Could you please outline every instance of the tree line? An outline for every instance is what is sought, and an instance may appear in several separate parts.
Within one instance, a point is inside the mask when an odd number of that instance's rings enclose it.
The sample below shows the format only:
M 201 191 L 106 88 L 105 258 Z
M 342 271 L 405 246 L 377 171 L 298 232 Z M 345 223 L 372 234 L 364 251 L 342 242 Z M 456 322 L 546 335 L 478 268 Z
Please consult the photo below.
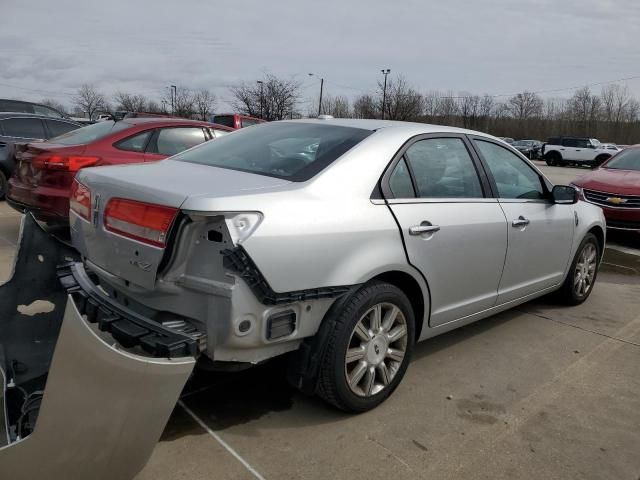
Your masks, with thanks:
M 626 144 L 640 142 L 640 101 L 634 97 L 626 86 L 611 84 L 594 93 L 589 87 L 578 88 L 570 98 L 543 98 L 539 94 L 527 91 L 506 97 L 474 94 L 466 92 L 452 92 L 430 91 L 422 93 L 410 84 L 405 77 L 399 75 L 388 80 L 385 94 L 382 81 L 371 93 L 364 93 L 350 99 L 345 96 L 326 94 L 322 96 L 321 113 L 340 118 L 380 118 L 448 125 L 483 131 L 500 136 L 546 140 L 549 136 L 566 135 L 591 136 L 605 141 Z M 177 116 L 207 120 L 217 107 L 217 98 L 211 91 L 204 89 L 194 90 L 178 85 L 174 95 L 169 91 L 158 100 L 137 94 L 118 92 L 109 99 L 92 85 L 83 85 L 72 100 L 76 110 L 94 118 L 100 113 L 118 110 L 172 114 Z M 306 116 L 314 117 L 317 113 L 319 98 L 308 102 L 308 111 L 304 112 L 301 91 L 301 83 L 293 79 L 280 78 L 271 74 L 266 74 L 258 81 L 240 83 L 229 88 L 230 104 L 235 112 L 271 121 Z M 51 99 L 42 102 L 63 110 L 63 106 Z

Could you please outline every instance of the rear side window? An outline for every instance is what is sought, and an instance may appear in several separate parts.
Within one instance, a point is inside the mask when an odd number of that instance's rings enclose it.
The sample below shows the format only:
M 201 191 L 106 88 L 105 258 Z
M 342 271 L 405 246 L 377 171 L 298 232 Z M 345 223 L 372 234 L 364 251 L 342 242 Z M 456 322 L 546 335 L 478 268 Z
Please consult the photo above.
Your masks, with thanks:
M 148 142 L 149 138 L 153 131 L 149 130 L 132 136 L 118 142 L 114 146 L 121 150 L 136 152 L 143 152 Z
M 329 165 L 354 146 L 374 132 L 357 128 L 318 123 L 294 122 L 262 123 L 252 128 L 242 129 L 177 156 L 173 160 L 178 160 L 265 175 L 295 181 L 303 181 L 307 180 Z
M 424 198 L 476 198 L 483 197 L 482 187 L 471 157 L 462 139 L 458 138 L 435 138 L 417 141 L 407 149 L 405 156 L 414 174 L 418 196 Z
M 106 137 L 111 134 L 124 130 L 130 127 L 130 124 L 122 121 L 118 122 L 110 121 L 103 121 L 77 129 L 57 137 L 52 138 L 50 142 L 63 145 L 73 145 L 88 144 Z
M 52 137 L 56 137 L 62 135 L 79 128 L 78 126 L 67 122 L 51 120 L 45 120 L 49 130 Z
M 564 138 L 562 141 L 562 146 L 571 147 L 578 147 L 579 145 L 579 140 L 574 138 Z
M 2 120 L 2 129 L 5 136 L 21 138 L 38 139 L 42 139 L 46 138 L 43 122 L 39 119 L 33 118 L 14 118 L 10 119 Z
M 175 128 L 166 128 L 160 129 L 153 145 L 150 145 L 148 152 L 171 156 L 177 154 L 206 141 L 204 130 L 199 127 L 179 127 Z
M 260 122 L 252 119 L 242 118 L 241 119 L 241 126 L 242 128 L 250 126 L 255 125 Z
M 217 123 L 217 124 L 235 128 L 235 116 L 233 115 L 217 115 L 213 117 L 213 123 Z
M 414 198 L 415 195 L 409 171 L 404 158 L 402 158 L 395 168 L 389 179 L 389 186 L 394 198 Z

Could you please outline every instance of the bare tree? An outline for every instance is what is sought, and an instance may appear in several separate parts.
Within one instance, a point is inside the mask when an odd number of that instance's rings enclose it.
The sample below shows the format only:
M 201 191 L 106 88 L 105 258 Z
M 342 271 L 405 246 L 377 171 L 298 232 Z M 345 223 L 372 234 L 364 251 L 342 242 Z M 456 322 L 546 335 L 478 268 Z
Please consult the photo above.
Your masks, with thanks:
M 356 118 L 373 119 L 377 118 L 377 114 L 378 108 L 374 99 L 371 95 L 365 94 L 357 97 L 353 104 L 353 117 Z
M 68 113 L 67 109 L 62 103 L 57 101 L 53 99 L 43 99 L 39 102 L 43 105 L 48 106 L 54 109 L 59 111 L 64 114 Z
M 475 126 L 480 112 L 480 106 L 481 100 L 479 96 L 466 93 L 461 93 L 459 101 L 459 109 L 463 122 L 463 126 L 466 128 L 471 128 Z
M 443 123 L 449 124 L 453 123 L 454 117 L 458 115 L 459 111 L 455 96 L 453 92 L 449 91 L 444 94 L 437 97 L 436 102 L 436 110 L 437 114 L 440 118 Z
M 172 114 L 179 117 L 187 118 L 191 118 L 196 115 L 197 110 L 196 107 L 195 95 L 189 88 L 181 86 L 176 86 L 175 95 L 172 102 L 172 91 L 168 89 L 162 99 L 163 103 L 169 106 L 170 109 L 173 104 L 173 109 Z
M 439 93 L 434 91 L 430 91 L 423 95 L 423 113 L 428 121 L 434 121 L 437 114 L 438 99 Z
M 153 100 L 149 100 L 146 107 L 146 111 L 150 113 L 165 113 L 167 112 L 163 110 L 163 108 L 157 101 Z
M 296 114 L 295 109 L 299 96 L 300 82 L 279 78 L 271 74 L 265 74 L 261 85 L 254 83 L 244 83 L 230 88 L 233 98 L 232 105 L 239 112 L 251 116 L 260 117 L 261 113 L 263 118 L 268 121 L 279 120 L 292 117 Z
M 215 105 L 216 99 L 215 95 L 210 91 L 206 89 L 202 89 L 197 91 L 194 95 L 195 110 L 200 120 L 204 121 L 208 121 L 211 114 L 215 109 Z
M 324 95 L 322 101 L 322 113 L 324 114 L 333 116 L 337 118 L 351 118 L 351 110 L 349 100 L 343 96 L 338 96 Z M 308 117 L 314 117 L 317 113 L 315 106 L 318 102 L 314 102 L 314 106 L 309 113 Z
M 122 92 L 117 92 L 114 97 L 114 100 L 116 104 L 118 109 L 130 112 L 143 112 L 147 110 L 148 100 L 142 95 L 131 94 Z
M 509 111 L 513 117 L 519 120 L 524 120 L 541 115 L 542 111 L 543 101 L 538 94 L 526 91 L 525 92 L 516 94 L 508 100 Z
M 405 78 L 401 75 L 391 79 L 387 83 L 385 109 L 385 118 L 392 120 L 400 120 L 402 121 L 415 120 L 421 115 L 423 110 L 422 95 L 417 91 L 409 86 Z M 383 90 L 384 86 L 383 82 L 379 80 L 378 85 L 380 105 L 382 105 L 384 94 Z
M 86 113 L 90 119 L 93 119 L 98 112 L 108 110 L 104 95 L 97 90 L 93 85 L 87 84 L 83 84 L 78 90 L 76 95 L 74 98 L 74 103 L 77 108 L 84 113 Z

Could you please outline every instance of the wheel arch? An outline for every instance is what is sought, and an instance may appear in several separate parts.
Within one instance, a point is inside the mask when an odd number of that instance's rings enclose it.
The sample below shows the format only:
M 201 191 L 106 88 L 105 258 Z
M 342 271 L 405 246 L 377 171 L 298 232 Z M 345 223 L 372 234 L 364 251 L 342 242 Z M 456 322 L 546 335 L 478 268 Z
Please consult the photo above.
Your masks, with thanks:
M 600 249 L 601 254 L 601 258 L 604 254 L 605 244 L 605 233 L 602 228 L 598 225 L 594 225 L 589 229 L 587 233 L 591 233 L 595 236 L 598 241 Z
M 385 282 L 395 286 L 401 290 L 407 297 L 412 306 L 416 324 L 415 340 L 417 342 L 420 337 L 426 321 L 428 327 L 428 320 L 430 313 L 430 303 L 428 295 L 425 299 L 425 294 L 420 284 L 416 278 L 407 272 L 396 270 L 390 270 L 378 274 L 370 280 L 377 280 Z M 425 282 L 426 290 L 426 294 L 429 295 L 428 287 Z
M 554 154 L 559 156 L 559 157 L 562 161 L 563 157 L 562 154 L 556 149 L 551 149 L 553 150 L 545 151 L 544 158 L 546 159 L 551 158 Z

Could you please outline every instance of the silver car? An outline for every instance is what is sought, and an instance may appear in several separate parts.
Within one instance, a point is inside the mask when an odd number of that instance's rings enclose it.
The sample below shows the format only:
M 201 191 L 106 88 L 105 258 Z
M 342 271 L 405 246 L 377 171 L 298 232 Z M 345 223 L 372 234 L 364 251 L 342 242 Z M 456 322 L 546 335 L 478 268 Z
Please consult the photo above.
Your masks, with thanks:
M 314 393 L 342 410 L 361 412 L 377 406 L 397 388 L 408 366 L 414 344 L 554 291 L 569 304 L 583 303 L 593 289 L 605 242 L 605 222 L 601 209 L 580 200 L 574 187 L 553 185 L 526 158 L 500 140 L 478 132 L 440 126 L 386 121 L 325 119 L 276 122 L 245 129 L 157 163 L 84 169 L 76 176 L 71 203 L 71 240 L 84 259 L 71 268 L 80 288 L 86 290 L 94 305 L 88 316 L 128 348 L 140 349 L 158 357 L 195 355 L 209 368 L 239 368 L 289 353 L 291 382 L 304 391 Z

